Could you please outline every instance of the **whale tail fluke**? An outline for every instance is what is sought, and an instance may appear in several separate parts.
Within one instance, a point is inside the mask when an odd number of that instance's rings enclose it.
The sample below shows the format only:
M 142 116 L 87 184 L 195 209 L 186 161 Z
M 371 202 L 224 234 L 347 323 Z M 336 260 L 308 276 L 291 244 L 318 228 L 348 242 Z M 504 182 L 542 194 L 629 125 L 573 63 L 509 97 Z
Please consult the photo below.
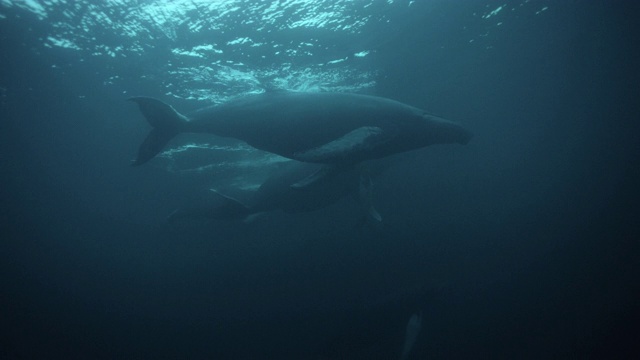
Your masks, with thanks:
M 157 99 L 146 97 L 132 97 L 127 100 L 134 102 L 138 105 L 140 110 L 147 120 L 154 128 L 149 134 L 140 146 L 138 154 L 132 165 L 137 166 L 145 163 L 157 155 L 171 139 L 181 131 L 184 123 L 188 122 L 188 118 L 179 113 L 169 105 Z

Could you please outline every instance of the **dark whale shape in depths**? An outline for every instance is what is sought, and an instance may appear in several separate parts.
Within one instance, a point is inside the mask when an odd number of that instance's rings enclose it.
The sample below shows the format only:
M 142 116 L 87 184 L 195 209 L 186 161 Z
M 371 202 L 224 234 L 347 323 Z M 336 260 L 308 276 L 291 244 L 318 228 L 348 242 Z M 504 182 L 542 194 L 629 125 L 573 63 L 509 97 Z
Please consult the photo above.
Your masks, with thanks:
M 375 223 L 381 222 L 382 218 L 372 204 L 372 183 L 371 176 L 377 175 L 386 169 L 389 164 L 381 160 L 373 163 L 355 166 L 302 189 L 294 189 L 290 185 L 308 176 L 317 170 L 320 165 L 291 161 L 283 165 L 281 169 L 267 179 L 252 195 L 250 201 L 245 204 L 218 191 L 213 191 L 223 200 L 194 206 L 176 209 L 167 219 L 171 221 L 183 219 L 243 219 L 248 220 L 255 215 L 273 211 L 282 211 L 286 213 L 300 213 L 314 211 L 328 206 L 351 194 L 358 200 L 365 219 Z
M 141 165 L 152 158 L 177 134 L 183 132 L 210 133 L 218 136 L 237 138 L 258 149 L 299 161 L 337 165 L 341 168 L 366 160 L 379 158 L 436 144 L 458 143 L 467 144 L 472 136 L 471 132 L 457 123 L 428 114 L 422 110 L 390 99 L 364 95 L 322 92 L 316 93 L 273 91 L 267 93 L 245 96 L 220 105 L 201 109 L 187 117 L 174 110 L 171 106 L 153 98 L 135 97 L 129 99 L 137 103 L 142 113 L 154 128 L 140 147 L 138 156 L 133 165 Z

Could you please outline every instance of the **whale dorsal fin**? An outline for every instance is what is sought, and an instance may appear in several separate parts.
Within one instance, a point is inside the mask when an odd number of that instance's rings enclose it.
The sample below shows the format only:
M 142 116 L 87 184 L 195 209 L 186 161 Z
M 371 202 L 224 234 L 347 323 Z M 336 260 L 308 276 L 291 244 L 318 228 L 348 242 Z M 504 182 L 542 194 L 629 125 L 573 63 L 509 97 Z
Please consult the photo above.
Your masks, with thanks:
M 353 155 L 362 152 L 366 152 L 381 144 L 386 142 L 390 139 L 390 135 L 378 127 L 370 126 L 364 126 L 356 129 L 335 140 L 317 147 L 301 152 L 296 153 L 292 156 L 295 160 L 307 162 L 321 163 L 342 158 L 347 159 L 357 157 Z

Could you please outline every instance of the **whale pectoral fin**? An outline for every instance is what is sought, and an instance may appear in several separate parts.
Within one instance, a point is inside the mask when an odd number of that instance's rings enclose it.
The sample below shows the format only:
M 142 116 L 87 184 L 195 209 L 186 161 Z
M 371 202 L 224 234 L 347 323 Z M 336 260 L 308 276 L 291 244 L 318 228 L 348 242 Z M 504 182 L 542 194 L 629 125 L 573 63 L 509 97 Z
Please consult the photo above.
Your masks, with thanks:
M 244 204 L 240 201 L 232 197 L 222 193 L 214 189 L 209 189 L 214 193 L 224 199 L 224 203 L 217 207 L 216 212 L 216 218 L 242 218 L 250 215 L 251 211 L 249 207 Z
M 222 202 L 218 200 L 213 202 L 208 200 L 203 203 L 191 207 L 179 208 L 172 212 L 166 219 L 167 222 L 172 223 L 179 220 L 188 219 L 196 220 L 203 219 L 220 220 L 237 219 L 241 219 L 251 214 L 251 209 L 239 201 L 229 196 L 223 194 L 213 189 L 210 190 L 223 199 Z
M 319 169 L 310 175 L 290 185 L 291 188 L 298 189 L 303 189 L 311 187 L 316 184 L 317 184 L 323 180 L 332 176 L 339 172 L 343 171 L 346 167 L 332 164 L 328 164 L 323 166 Z
M 406 328 L 404 343 L 400 359 L 402 360 L 407 359 L 420 332 L 422 327 L 422 323 L 423 317 L 422 311 L 417 311 L 419 312 L 413 314 L 409 319 Z
M 299 161 L 321 163 L 326 162 L 330 162 L 334 163 L 338 160 L 343 159 L 348 162 L 350 159 L 358 161 L 358 154 L 369 151 L 378 145 L 387 142 L 391 136 L 378 127 L 367 126 L 358 128 L 335 140 L 312 149 L 301 152 L 295 153 L 293 158 Z
M 258 219 L 262 217 L 267 213 L 265 212 L 259 212 L 257 213 L 253 213 L 246 216 L 242 221 L 245 224 L 251 224 L 258 220 Z
M 363 173 L 360 176 L 358 196 L 359 194 L 359 201 L 366 214 L 369 219 L 373 220 L 378 223 L 382 222 L 382 218 L 378 211 L 374 208 L 372 197 L 373 185 L 373 181 L 368 173 Z
M 183 209 L 181 208 L 177 208 L 169 215 L 165 218 L 165 222 L 171 223 L 175 222 L 186 217 L 188 217 L 188 213 Z

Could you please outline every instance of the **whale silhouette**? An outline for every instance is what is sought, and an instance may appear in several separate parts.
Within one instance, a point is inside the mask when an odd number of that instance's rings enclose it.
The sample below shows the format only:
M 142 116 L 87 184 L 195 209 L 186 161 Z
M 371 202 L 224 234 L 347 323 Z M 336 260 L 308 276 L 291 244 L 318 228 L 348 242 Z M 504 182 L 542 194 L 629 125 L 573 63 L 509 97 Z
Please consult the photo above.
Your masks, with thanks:
M 249 222 L 257 216 L 264 213 L 275 211 L 281 211 L 285 213 L 296 213 L 311 212 L 331 205 L 351 194 L 359 203 L 364 220 L 375 224 L 381 222 L 382 218 L 373 205 L 372 198 L 372 190 L 373 186 L 372 177 L 378 175 L 388 167 L 388 163 L 379 161 L 374 164 L 359 165 L 317 182 L 302 189 L 292 188 L 290 184 L 313 173 L 320 165 L 293 161 L 289 161 L 261 184 L 257 190 L 253 191 L 248 201 L 241 201 L 220 191 L 211 189 L 218 197 L 217 201 L 209 201 L 201 204 L 178 208 L 167 217 L 168 222 L 172 222 L 184 219 L 194 219 L 225 220 L 240 219 Z
M 327 164 L 315 173 L 297 183 L 301 187 L 306 186 L 323 177 L 345 169 L 364 160 L 375 159 L 432 145 L 454 143 L 467 144 L 472 137 L 472 133 L 460 124 L 428 114 L 423 110 L 386 98 L 357 94 L 322 92 L 315 93 L 282 91 L 271 91 L 264 93 L 244 96 L 220 105 L 204 108 L 188 116 L 182 115 L 169 105 L 159 100 L 147 97 L 134 97 L 129 99 L 137 104 L 149 123 L 154 127 L 140 147 L 134 166 L 144 164 L 162 150 L 171 138 L 182 132 L 210 133 L 218 136 L 236 138 L 255 148 L 298 161 Z

